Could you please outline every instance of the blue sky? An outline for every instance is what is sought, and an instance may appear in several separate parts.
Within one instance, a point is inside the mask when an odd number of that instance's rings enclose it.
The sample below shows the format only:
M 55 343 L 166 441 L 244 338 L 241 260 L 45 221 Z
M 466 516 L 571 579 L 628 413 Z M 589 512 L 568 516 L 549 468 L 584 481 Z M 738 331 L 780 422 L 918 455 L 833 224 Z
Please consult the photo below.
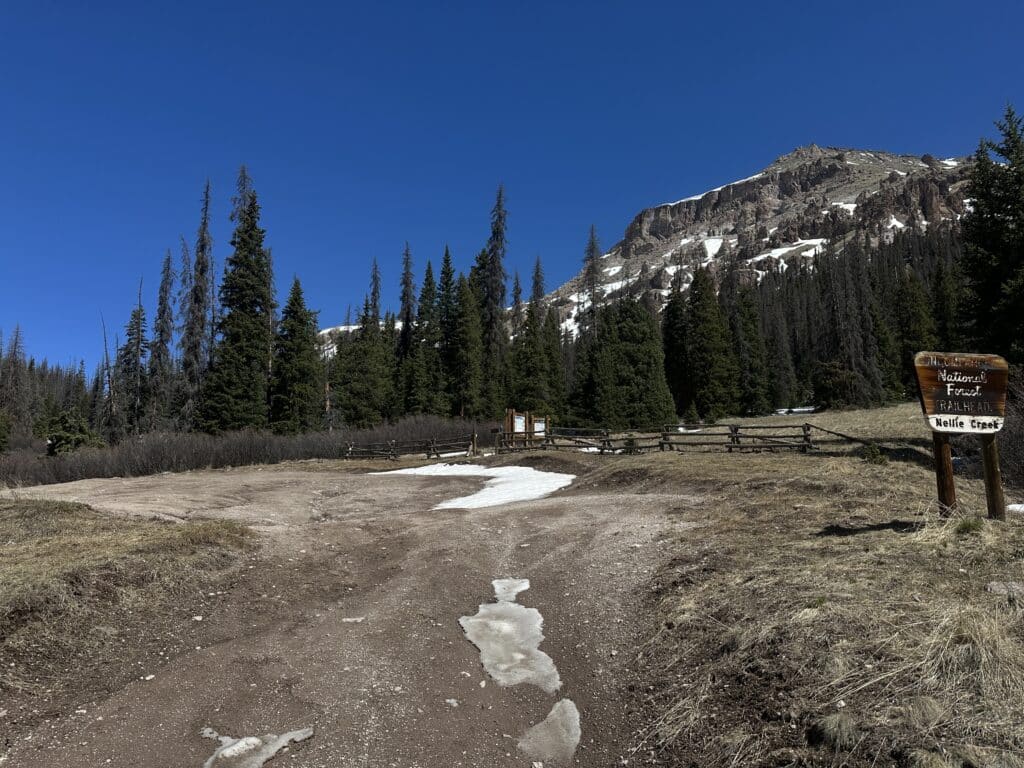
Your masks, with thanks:
M 1019 52 L 1024 6 L 1018 2 L 954 2 L 510 3 L 83 3 L 6 0 L 0 14 L 0 330 L 20 325 L 31 353 L 58 362 L 99 359 L 101 314 L 112 331 L 125 325 L 141 277 L 145 303 L 152 314 L 162 254 L 183 236 L 193 242 L 204 180 L 213 184 L 215 255 L 220 266 L 228 254 L 230 197 L 238 166 L 247 163 L 259 192 L 281 296 L 297 274 L 323 325 L 338 324 L 365 294 L 372 257 L 382 263 L 386 302 L 395 304 L 402 244 L 410 241 L 418 274 L 450 244 L 458 267 L 466 269 L 486 239 L 495 188 L 505 183 L 509 213 L 509 268 L 526 276 L 540 254 L 551 289 L 577 272 L 590 223 L 610 248 L 640 208 L 686 196 L 756 172 L 779 155 L 810 142 L 948 157 L 972 152 L 1009 102 L 1024 110 L 1024 56 Z

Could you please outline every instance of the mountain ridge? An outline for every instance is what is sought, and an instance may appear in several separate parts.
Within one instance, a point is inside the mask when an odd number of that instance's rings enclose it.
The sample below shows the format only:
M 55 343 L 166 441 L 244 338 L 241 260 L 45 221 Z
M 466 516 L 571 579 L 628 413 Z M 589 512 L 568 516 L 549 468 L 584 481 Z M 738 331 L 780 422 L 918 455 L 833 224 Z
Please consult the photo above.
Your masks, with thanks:
M 878 150 L 818 146 L 813 143 L 784 154 L 756 174 L 692 196 L 642 209 L 628 223 L 623 237 L 600 258 L 599 302 L 627 292 L 635 296 L 647 295 L 660 307 L 666 299 L 678 274 L 685 291 L 698 267 L 718 268 L 737 262 L 759 279 L 770 270 L 785 269 L 798 259 L 812 259 L 831 242 L 838 247 L 855 232 L 877 240 L 890 239 L 896 231 L 910 226 L 920 230 L 958 220 L 966 210 L 963 191 L 972 157 L 938 159 L 930 155 L 901 155 Z M 557 309 L 565 331 L 576 333 L 578 312 L 590 302 L 582 271 L 546 296 L 546 302 Z

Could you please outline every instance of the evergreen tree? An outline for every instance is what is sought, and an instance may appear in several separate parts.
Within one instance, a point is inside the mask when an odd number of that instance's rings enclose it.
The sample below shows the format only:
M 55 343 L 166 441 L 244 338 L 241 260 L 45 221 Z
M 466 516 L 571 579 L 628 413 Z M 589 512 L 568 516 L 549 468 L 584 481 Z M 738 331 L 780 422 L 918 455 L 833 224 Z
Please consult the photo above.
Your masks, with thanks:
M 274 341 L 274 363 L 270 386 L 270 423 L 276 433 L 291 434 L 315 430 L 320 422 L 322 368 L 317 337 L 316 313 L 307 309 L 299 280 L 295 277 Z
M 516 409 L 542 413 L 550 411 L 553 407 L 548 389 L 550 383 L 549 358 L 543 331 L 543 309 L 539 302 L 531 301 L 526 309 L 525 318 L 518 334 L 513 342 L 510 357 L 510 379 L 509 394 Z
M 539 255 L 536 259 L 532 275 L 530 301 L 538 304 L 542 304 L 545 294 L 544 273 L 542 263 Z
M 512 294 L 513 300 L 512 307 L 511 328 L 512 336 L 515 337 L 521 330 L 524 319 L 524 308 L 522 296 L 522 288 L 519 276 L 518 270 L 515 270 L 513 280 L 513 290 Z
M 544 351 L 547 374 L 547 402 L 550 415 L 556 418 L 562 417 L 566 412 L 566 382 L 567 374 L 565 360 L 563 352 L 561 329 L 557 312 L 553 307 L 549 307 L 545 316 L 542 330 Z M 538 306 L 542 306 L 538 300 Z
M 427 413 L 446 416 L 450 410 L 447 395 L 447 383 L 442 358 L 443 341 L 438 293 L 431 262 L 427 261 L 420 295 L 416 323 L 417 337 L 414 352 L 415 359 L 413 384 L 409 411 L 415 413 Z
M 418 402 L 418 380 L 422 381 L 422 357 L 418 348 L 416 322 L 416 291 L 410 246 L 406 243 L 403 255 L 403 264 L 401 282 L 399 320 L 401 326 L 397 335 L 396 358 L 396 391 L 398 399 L 398 410 L 403 413 L 417 413 L 422 412 L 421 406 Z
M 968 190 L 972 206 L 963 221 L 964 252 L 962 262 L 967 285 L 962 317 L 977 351 L 1001 353 L 1013 364 L 1024 364 L 1024 121 L 1008 106 L 1003 119 L 996 124 L 1001 136 L 999 143 L 983 138 L 976 153 Z
M 662 341 L 666 380 L 673 398 L 676 413 L 682 415 L 693 402 L 693 387 L 690 368 L 687 357 L 687 303 L 678 280 L 663 311 L 662 322 Z
M 935 324 L 936 345 L 943 351 L 959 349 L 962 343 L 962 336 L 958 322 L 960 310 L 959 305 L 962 294 L 961 287 L 963 281 L 954 264 L 939 260 L 933 277 L 931 294 Z
M 30 431 L 32 395 L 25 348 L 20 327 L 16 325 L 0 360 L 0 409 L 6 413 L 10 424 L 9 430 L 12 435 L 25 434 Z
M 504 366 L 508 339 L 505 314 L 506 278 L 504 264 L 507 248 L 506 234 L 507 214 L 505 207 L 503 186 L 499 185 L 495 202 L 491 215 L 491 233 L 485 251 L 485 260 L 478 274 L 481 302 L 479 307 L 483 345 L 483 412 L 489 417 L 497 417 L 505 412 L 505 386 L 506 372 Z
M 119 429 L 113 435 L 116 440 L 128 434 L 138 435 L 142 426 L 147 403 L 148 378 L 146 373 L 147 363 L 146 319 L 141 300 L 141 283 L 140 294 L 136 306 L 133 310 L 126 328 L 125 342 L 117 351 L 115 371 L 113 375 L 117 382 L 115 393 L 120 398 L 119 409 L 123 419 L 118 423 Z
M 205 379 L 202 394 L 203 427 L 211 431 L 266 428 L 268 418 L 268 365 L 273 349 L 270 319 L 274 305 L 270 282 L 270 263 L 264 243 L 265 231 L 259 226 L 260 205 L 243 166 L 239 178 L 235 217 L 236 227 L 230 243 L 233 251 L 226 264 L 219 296 L 224 310 L 219 323 L 219 339 L 214 353 L 213 364 Z
M 901 371 L 902 383 L 907 393 L 916 392 L 916 376 L 914 366 L 914 357 L 918 352 L 935 349 L 936 345 L 935 327 L 927 294 L 914 272 L 908 272 L 901 282 L 897 313 L 899 321 Z
M 580 307 L 580 320 L 581 332 L 587 326 L 593 323 L 594 316 L 599 303 L 598 297 L 600 280 L 600 267 L 601 249 L 598 239 L 595 226 L 591 225 L 584 253 L 583 292 L 586 297 L 586 307 L 582 301 Z
M 412 264 L 411 250 L 407 242 L 403 251 L 399 319 L 401 324 L 398 341 L 397 354 L 400 363 L 410 356 L 416 337 L 415 321 L 416 317 L 416 290 Z
M 446 245 L 443 257 L 438 286 L 438 319 L 441 334 L 440 355 L 445 385 L 445 392 L 450 403 L 455 399 L 452 387 L 458 373 L 455 360 L 456 349 L 454 343 L 456 328 L 458 297 L 453 261 L 448 247 Z
M 781 303 L 780 290 L 776 275 L 770 274 L 761 283 L 761 317 L 766 339 L 766 361 L 769 378 L 769 388 L 771 404 L 776 408 L 790 408 L 796 406 L 797 388 L 789 328 Z
M 151 427 L 167 428 L 170 424 L 174 383 L 174 367 L 171 350 L 173 341 L 174 323 L 172 300 L 174 276 L 170 252 L 168 249 L 163 262 L 158 297 L 157 309 L 149 351 L 149 367 L 148 374 L 151 395 L 148 422 Z
M 207 180 L 204 190 L 200 222 L 195 246 L 192 273 L 188 280 L 189 288 L 186 314 L 181 337 L 183 388 L 183 400 L 181 408 L 182 425 L 186 430 L 196 427 L 200 393 L 209 364 L 210 352 L 209 342 L 210 336 L 209 322 L 211 309 L 210 294 L 212 279 L 212 240 L 209 230 L 210 198 L 210 184 Z M 183 240 L 183 262 L 187 260 L 187 248 Z
M 477 418 L 484 414 L 483 391 L 483 345 L 479 311 L 476 305 L 476 296 L 467 278 L 460 276 L 456 285 L 457 297 L 454 318 L 454 329 L 451 345 L 453 357 L 455 376 L 451 384 L 453 414 L 465 418 Z
M 696 269 L 690 288 L 687 310 L 686 337 L 686 357 L 689 363 L 693 385 L 693 398 L 697 411 L 702 418 L 713 421 L 739 410 L 738 369 L 729 329 L 716 296 L 712 278 L 706 269 Z
M 737 344 L 737 348 L 742 350 L 742 356 L 738 361 L 740 368 L 740 410 L 744 415 L 755 416 L 769 413 L 771 409 L 770 394 L 770 379 L 767 366 L 767 351 L 765 341 L 761 331 L 757 300 L 753 290 L 750 286 L 740 288 L 734 308 L 734 318 L 730 325 L 735 328 L 734 338 L 743 337 L 742 345 Z
M 371 272 L 371 290 L 365 301 L 358 328 L 351 342 L 338 350 L 343 350 L 343 357 L 335 358 L 336 383 L 334 390 L 336 409 L 346 425 L 357 428 L 366 428 L 382 423 L 391 415 L 395 407 L 395 340 L 394 316 L 385 317 L 383 327 L 380 312 L 380 272 L 375 260 Z
M 592 340 L 583 351 L 585 361 L 577 366 L 577 377 L 573 391 L 574 418 L 582 423 L 614 429 L 659 427 L 675 418 L 675 407 L 665 377 L 662 344 L 656 321 L 640 301 L 622 299 L 611 305 L 602 307 L 595 313 Z
M 609 424 L 637 428 L 658 428 L 675 420 L 675 409 L 671 393 L 666 382 L 662 344 L 656 320 L 641 301 L 623 300 L 614 309 L 615 336 L 618 343 L 612 347 L 616 376 L 615 386 L 620 390 L 614 400 L 622 409 L 617 416 L 608 420 Z

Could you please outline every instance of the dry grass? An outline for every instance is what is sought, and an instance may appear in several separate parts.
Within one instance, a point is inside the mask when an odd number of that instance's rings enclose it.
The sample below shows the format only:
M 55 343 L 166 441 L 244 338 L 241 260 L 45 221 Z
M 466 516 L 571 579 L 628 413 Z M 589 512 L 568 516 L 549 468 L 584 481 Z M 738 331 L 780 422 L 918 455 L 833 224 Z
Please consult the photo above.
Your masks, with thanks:
M 928 469 L 909 462 L 870 463 L 855 455 L 827 457 L 792 454 L 694 454 L 622 457 L 594 472 L 585 482 L 652 492 L 672 486 L 698 490 L 706 498 L 698 513 L 684 508 L 678 513 L 704 523 L 697 538 L 690 531 L 679 541 L 679 555 L 662 574 L 654 607 L 659 627 L 641 657 L 655 687 L 650 701 L 658 715 L 647 745 L 659 747 L 669 764 L 710 766 L 1019 766 L 1024 747 L 1024 615 L 1014 599 L 986 592 L 988 581 L 1024 581 L 1024 521 L 993 522 L 966 514 L 956 518 L 939 518 L 934 500 L 934 477 Z M 836 414 L 828 427 L 885 440 L 913 438 L 914 429 L 901 408 Z M 959 497 L 964 511 L 985 510 L 980 483 L 958 477 Z
M 0 692 L 32 691 L 43 686 L 53 688 L 52 667 L 92 656 L 108 644 L 122 617 L 135 611 L 137 620 L 174 602 L 177 597 L 224 572 L 237 560 L 239 553 L 250 546 L 251 536 L 247 528 L 231 521 L 200 521 L 181 524 L 154 520 L 123 519 L 101 514 L 83 505 L 59 502 L 0 499 Z

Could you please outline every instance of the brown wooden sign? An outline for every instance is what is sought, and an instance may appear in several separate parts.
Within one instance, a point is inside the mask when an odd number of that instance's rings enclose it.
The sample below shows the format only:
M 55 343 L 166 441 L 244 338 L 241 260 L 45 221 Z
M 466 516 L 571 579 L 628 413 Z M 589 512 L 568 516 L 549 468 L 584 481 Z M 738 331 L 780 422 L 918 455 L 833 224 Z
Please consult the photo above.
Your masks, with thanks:
M 1008 375 L 1008 363 L 998 355 L 931 352 L 919 352 L 914 359 L 922 407 L 929 426 L 934 432 L 953 433 L 993 434 L 1003 428 Z

